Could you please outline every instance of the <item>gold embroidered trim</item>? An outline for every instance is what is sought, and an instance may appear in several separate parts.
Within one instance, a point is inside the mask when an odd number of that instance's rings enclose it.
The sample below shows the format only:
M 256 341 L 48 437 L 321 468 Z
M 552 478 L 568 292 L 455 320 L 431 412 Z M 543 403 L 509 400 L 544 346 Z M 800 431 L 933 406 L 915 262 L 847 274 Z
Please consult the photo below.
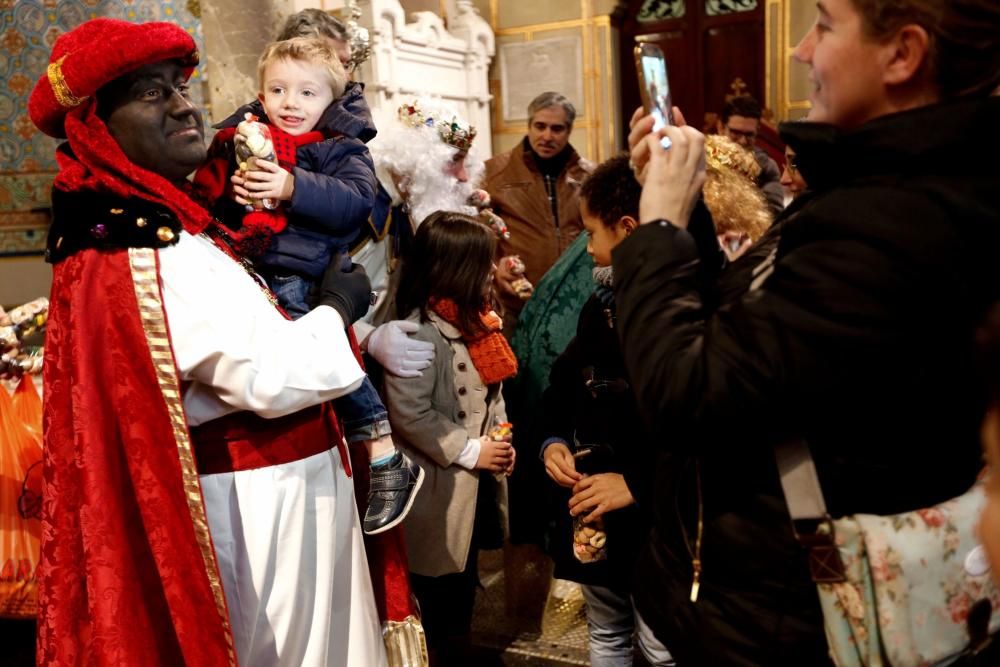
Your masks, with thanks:
M 419 620 L 412 615 L 401 621 L 387 621 L 383 627 L 383 637 L 387 653 L 387 661 L 388 667 L 428 667 L 428 655 L 424 630 Z
M 159 386 L 167 408 L 179 457 L 185 494 L 193 526 L 222 625 L 229 653 L 229 665 L 236 665 L 233 639 L 220 577 L 210 536 L 204 503 L 183 407 L 180 385 L 176 372 L 175 362 L 167 331 L 166 320 L 158 279 L 155 250 L 150 248 L 129 248 L 130 266 L 141 320 Z
M 62 107 L 69 108 L 73 108 L 80 105 L 86 100 L 88 96 L 80 97 L 76 97 L 72 92 L 65 80 L 62 70 L 62 64 L 66 57 L 64 56 L 55 62 L 48 65 L 47 70 L 47 76 L 56 98 L 58 102 Z

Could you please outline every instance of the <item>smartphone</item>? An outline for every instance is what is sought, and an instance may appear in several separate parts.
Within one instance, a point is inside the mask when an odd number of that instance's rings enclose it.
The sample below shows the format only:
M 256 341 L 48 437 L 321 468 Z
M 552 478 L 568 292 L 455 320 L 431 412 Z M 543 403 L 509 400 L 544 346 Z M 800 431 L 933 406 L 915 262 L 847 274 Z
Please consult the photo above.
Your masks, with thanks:
M 668 124 L 673 125 L 674 121 L 672 111 L 673 107 L 665 59 L 661 49 L 655 44 L 646 42 L 636 44 L 634 54 L 643 106 L 646 112 L 654 116 L 654 131 L 658 130 Z M 667 137 L 663 137 L 661 144 L 666 148 L 670 148 L 671 140 Z

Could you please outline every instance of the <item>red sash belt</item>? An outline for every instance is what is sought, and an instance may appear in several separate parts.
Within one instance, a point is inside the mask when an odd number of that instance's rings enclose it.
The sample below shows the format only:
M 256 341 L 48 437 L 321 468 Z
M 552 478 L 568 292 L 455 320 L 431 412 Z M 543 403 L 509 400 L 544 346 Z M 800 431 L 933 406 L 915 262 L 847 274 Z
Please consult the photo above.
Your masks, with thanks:
M 237 412 L 190 429 L 197 467 L 199 474 L 211 474 L 249 470 L 283 464 L 303 459 L 326 451 L 336 445 L 348 476 L 352 473 L 340 428 L 331 406 L 325 403 L 274 419 L 266 419 L 250 412 Z

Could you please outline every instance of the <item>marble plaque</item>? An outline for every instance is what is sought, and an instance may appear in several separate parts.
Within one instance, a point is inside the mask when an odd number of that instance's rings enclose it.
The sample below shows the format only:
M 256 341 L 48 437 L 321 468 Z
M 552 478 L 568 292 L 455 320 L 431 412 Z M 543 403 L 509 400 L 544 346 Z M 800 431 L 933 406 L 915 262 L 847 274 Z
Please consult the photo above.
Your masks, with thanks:
M 527 107 L 536 96 L 547 91 L 556 91 L 568 98 L 577 109 L 578 115 L 585 115 L 582 61 L 582 44 L 580 36 L 572 36 L 498 45 L 500 64 L 503 107 L 502 118 L 504 123 L 528 120 Z

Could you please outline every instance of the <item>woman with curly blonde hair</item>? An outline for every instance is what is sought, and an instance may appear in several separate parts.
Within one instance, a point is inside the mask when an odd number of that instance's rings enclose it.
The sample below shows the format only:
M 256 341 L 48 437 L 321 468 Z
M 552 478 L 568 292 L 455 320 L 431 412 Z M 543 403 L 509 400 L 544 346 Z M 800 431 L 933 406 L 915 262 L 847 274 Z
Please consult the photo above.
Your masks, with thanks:
M 773 217 L 763 194 L 755 182 L 762 169 L 752 154 L 730 139 L 721 135 L 709 135 L 705 141 L 707 178 L 703 190 L 704 201 L 712 214 L 720 244 L 730 261 L 737 258 L 771 226 Z

